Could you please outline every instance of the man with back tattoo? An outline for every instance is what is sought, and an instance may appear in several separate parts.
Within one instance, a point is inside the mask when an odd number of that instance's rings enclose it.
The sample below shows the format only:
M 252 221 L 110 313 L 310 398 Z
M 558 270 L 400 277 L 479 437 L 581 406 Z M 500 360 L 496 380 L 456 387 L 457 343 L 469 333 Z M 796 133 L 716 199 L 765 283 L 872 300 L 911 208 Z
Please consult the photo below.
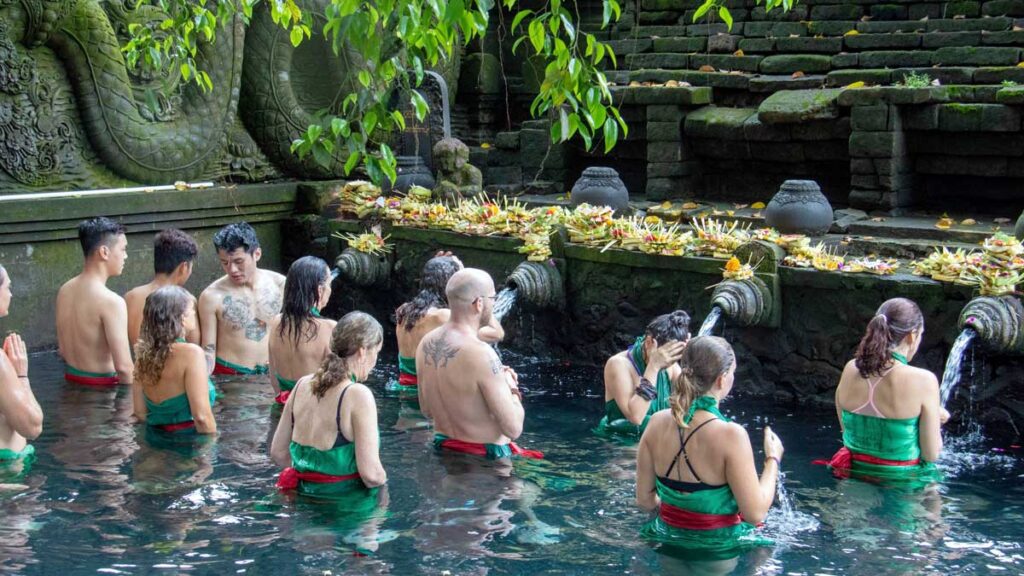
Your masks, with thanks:
M 203 346 L 209 358 L 215 358 L 214 374 L 223 375 L 267 374 L 268 357 L 268 324 L 281 308 L 285 277 L 278 273 L 257 268 L 262 253 L 255 231 L 248 223 L 242 222 L 225 226 L 215 235 L 213 240 L 221 266 L 226 275 L 215 281 L 202 292 L 199 299 L 199 315 Z
M 451 312 L 449 320 L 426 335 L 419 344 L 416 354 L 416 367 L 419 378 L 418 396 L 423 413 L 434 420 L 435 435 L 434 444 L 439 448 L 499 459 L 521 456 L 539 458 L 543 456 L 540 452 L 522 449 L 513 442 L 523 431 L 524 410 L 516 373 L 509 367 L 503 366 L 495 351 L 478 337 L 480 328 L 489 324 L 496 295 L 493 280 L 484 270 L 466 268 L 454 274 L 447 283 L 446 294 Z

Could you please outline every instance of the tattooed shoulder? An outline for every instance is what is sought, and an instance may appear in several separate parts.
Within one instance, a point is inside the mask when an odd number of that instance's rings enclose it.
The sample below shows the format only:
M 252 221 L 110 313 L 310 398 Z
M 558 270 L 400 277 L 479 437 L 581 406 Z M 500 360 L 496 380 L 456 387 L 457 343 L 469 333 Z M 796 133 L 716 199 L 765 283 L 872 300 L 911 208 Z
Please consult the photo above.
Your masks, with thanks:
M 424 345 L 424 353 L 427 363 L 437 368 L 445 368 L 450 360 L 456 356 L 460 349 L 451 344 L 448 340 L 446 332 L 441 332 L 437 337 L 427 341 Z
M 502 372 L 503 368 L 503 364 L 496 354 L 492 354 L 490 362 L 490 368 L 493 374 L 497 375 Z

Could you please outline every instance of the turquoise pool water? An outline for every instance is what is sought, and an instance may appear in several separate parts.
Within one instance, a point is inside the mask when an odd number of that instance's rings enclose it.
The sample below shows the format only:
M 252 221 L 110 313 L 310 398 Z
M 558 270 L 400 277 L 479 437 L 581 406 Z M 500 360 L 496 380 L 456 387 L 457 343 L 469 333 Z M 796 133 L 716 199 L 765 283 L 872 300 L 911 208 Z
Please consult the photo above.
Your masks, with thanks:
M 517 464 L 514 477 L 457 456 L 437 454 L 429 445 L 431 434 L 410 403 L 380 396 L 385 379 L 398 373 L 394 365 L 380 365 L 371 383 L 379 399 L 383 462 L 390 477 L 386 514 L 356 521 L 333 505 L 281 496 L 273 489 L 277 471 L 265 454 L 277 418 L 266 381 L 224 381 L 216 410 L 220 433 L 213 442 L 164 446 L 131 421 L 129 392 L 85 389 L 63 384 L 59 359 L 49 354 L 32 357 L 32 381 L 46 413 L 45 433 L 36 443 L 38 458 L 19 490 L 9 486 L 0 492 L 0 572 L 7 574 L 277 574 L 281 573 L 508 574 L 568 573 L 605 574 L 699 573 L 822 574 L 1016 574 L 1024 572 L 1024 465 L 1013 451 L 997 452 L 980 440 L 964 441 L 942 462 L 948 480 L 933 492 L 902 492 L 853 481 L 837 481 L 810 460 L 832 455 L 839 436 L 832 412 L 770 406 L 762 400 L 734 397 L 723 408 L 760 438 L 762 424 L 771 423 L 786 443 L 785 472 L 792 512 L 772 511 L 766 530 L 779 541 L 778 546 L 720 563 L 684 561 L 658 552 L 636 538 L 647 516 L 633 506 L 634 449 L 598 439 L 589 433 L 602 412 L 600 371 L 505 357 L 528 388 L 526 432 L 521 444 L 546 451 L 548 461 Z M 356 548 L 375 550 L 372 555 L 354 555 Z

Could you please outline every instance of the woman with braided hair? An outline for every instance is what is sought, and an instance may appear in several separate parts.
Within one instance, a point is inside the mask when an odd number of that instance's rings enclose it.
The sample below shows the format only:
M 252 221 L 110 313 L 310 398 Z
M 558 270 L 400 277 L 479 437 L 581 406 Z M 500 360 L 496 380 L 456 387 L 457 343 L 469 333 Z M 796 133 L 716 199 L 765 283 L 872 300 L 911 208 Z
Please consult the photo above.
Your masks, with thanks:
M 362 384 L 375 366 L 383 338 L 382 326 L 372 317 L 362 312 L 351 312 L 339 320 L 332 334 L 329 353 L 315 374 L 300 378 L 286 403 L 271 446 L 271 455 L 274 461 L 284 469 L 277 484 L 282 490 L 297 489 L 301 493 L 320 496 L 343 495 L 358 489 L 379 487 L 386 483 L 387 478 L 379 457 L 379 436 L 376 405 L 371 390 Z
M 139 339 L 136 345 L 135 378 L 133 386 L 133 402 L 135 415 L 154 429 L 175 433 L 196 432 L 203 434 L 216 434 L 216 424 L 212 410 L 216 397 L 216 392 L 210 379 L 204 351 L 197 345 L 186 341 L 185 334 L 196 329 L 195 300 L 186 290 L 176 285 L 167 285 L 151 293 L 145 301 Z
M 670 381 L 678 376 L 679 367 L 676 363 L 690 337 L 689 329 L 690 317 L 683 309 L 658 316 L 648 324 L 643 335 L 637 338 L 629 348 L 612 356 L 606 363 L 604 372 L 605 394 L 605 415 L 594 430 L 595 434 L 605 437 L 624 438 L 634 441 L 642 434 L 652 414 L 667 407 L 670 391 Z
M 764 434 L 765 463 L 760 478 L 757 473 L 750 439 L 744 427 L 732 422 L 719 411 L 718 405 L 732 391 L 736 364 L 732 347 L 721 337 L 703 336 L 690 341 L 683 352 L 679 376 L 673 380 L 669 408 L 653 414 L 640 441 L 637 460 L 636 495 L 638 505 L 644 510 L 657 511 L 657 515 L 642 528 L 642 535 L 647 539 L 687 550 L 697 550 L 707 555 L 728 557 L 747 547 L 771 544 L 754 533 L 754 526 L 763 521 L 774 499 L 783 447 L 777 436 L 766 426 Z
M 420 281 L 420 291 L 412 300 L 401 305 L 395 312 L 398 353 L 399 377 L 397 381 L 388 382 L 385 388 L 386 392 L 398 393 L 402 395 L 417 395 L 417 375 L 415 359 L 417 347 L 426 334 L 447 322 L 450 316 L 450 312 L 446 294 L 446 287 L 449 280 L 454 274 L 463 268 L 463 263 L 449 252 L 439 252 L 424 265 Z M 498 320 L 493 318 L 491 323 L 478 331 L 480 339 L 489 343 L 500 342 L 504 337 L 504 332 Z
M 836 409 L 843 435 L 843 447 L 828 461 L 815 462 L 829 465 L 838 477 L 854 476 L 871 480 L 905 480 L 930 482 L 940 476 L 932 463 L 939 457 L 942 449 L 941 425 L 950 416 L 941 406 L 937 377 L 929 371 L 907 365 L 918 350 L 924 331 L 924 319 L 917 305 L 907 298 L 894 298 L 883 303 L 869 323 L 854 358 L 845 367 L 835 394 Z

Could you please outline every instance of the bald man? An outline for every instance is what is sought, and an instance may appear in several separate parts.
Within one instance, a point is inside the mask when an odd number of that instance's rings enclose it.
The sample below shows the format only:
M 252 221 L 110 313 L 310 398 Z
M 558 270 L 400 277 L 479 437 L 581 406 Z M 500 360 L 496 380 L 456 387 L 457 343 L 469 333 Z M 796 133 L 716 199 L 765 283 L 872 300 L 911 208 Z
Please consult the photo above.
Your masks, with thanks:
M 487 273 L 478 269 L 466 268 L 455 273 L 446 284 L 446 294 L 451 312 L 448 321 L 427 334 L 416 348 L 416 367 L 419 380 L 418 396 L 423 413 L 434 421 L 435 435 L 434 444 L 439 448 L 497 459 L 507 459 L 514 455 L 541 458 L 542 453 L 521 449 L 513 442 L 523 431 L 524 412 L 515 372 L 502 364 L 495 351 L 479 338 L 479 330 L 490 323 L 496 294 L 493 281 Z

